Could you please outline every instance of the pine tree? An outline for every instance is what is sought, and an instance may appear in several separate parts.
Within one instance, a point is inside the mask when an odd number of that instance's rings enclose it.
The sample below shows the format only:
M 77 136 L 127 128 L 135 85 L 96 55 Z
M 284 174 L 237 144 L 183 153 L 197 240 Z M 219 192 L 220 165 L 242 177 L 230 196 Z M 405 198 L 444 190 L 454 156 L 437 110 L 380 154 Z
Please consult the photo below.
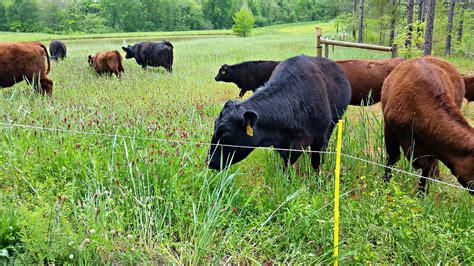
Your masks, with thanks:
M 405 41 L 405 47 L 410 47 L 411 45 L 412 38 L 413 24 L 413 16 L 414 4 L 414 0 L 408 0 L 407 5 L 407 37 Z
M 359 10 L 359 27 L 358 38 L 358 42 L 361 43 L 363 42 L 363 38 L 364 20 L 364 8 L 365 0 L 361 0 L 360 3 Z
M 255 19 L 252 13 L 247 7 L 243 6 L 233 17 L 234 24 L 232 28 L 232 29 L 236 34 L 240 36 L 247 37 L 251 31 L 254 25 L 255 21 Z
M 424 55 L 431 55 L 432 51 L 433 36 L 434 20 L 435 14 L 436 0 L 428 0 L 429 7 L 427 17 L 427 21 L 425 34 Z
M 455 4 L 455 0 L 450 0 L 450 4 L 448 14 L 447 34 L 446 38 L 445 49 L 445 55 L 447 55 L 451 54 L 451 48 L 452 32 L 452 28 L 454 13 Z

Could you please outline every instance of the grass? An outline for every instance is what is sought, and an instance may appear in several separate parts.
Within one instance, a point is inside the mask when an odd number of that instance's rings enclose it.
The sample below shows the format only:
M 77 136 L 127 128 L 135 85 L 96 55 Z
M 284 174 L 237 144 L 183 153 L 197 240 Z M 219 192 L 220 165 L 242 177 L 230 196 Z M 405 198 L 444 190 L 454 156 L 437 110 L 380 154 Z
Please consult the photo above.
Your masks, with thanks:
M 214 82 L 213 78 L 221 64 L 258 59 L 284 59 L 299 54 L 314 54 L 313 23 L 257 28 L 254 37 L 217 36 L 174 39 L 175 62 L 173 75 L 161 69 L 143 70 L 131 59 L 124 62 L 125 72 L 122 80 L 98 75 L 87 65 L 87 55 L 103 50 L 118 49 L 123 41 L 131 43 L 143 36 L 169 36 L 164 33 L 121 35 L 104 35 L 104 39 L 74 41 L 67 39 L 68 57 L 64 62 L 53 63 L 50 77 L 55 81 L 52 99 L 37 96 L 25 82 L 0 91 L 0 110 L 3 122 L 97 133 L 130 136 L 125 138 L 5 127 L 0 132 L 0 259 L 12 264 L 41 263 L 69 264 L 102 263 L 171 263 L 176 264 L 233 263 L 261 264 L 266 262 L 301 264 L 328 263 L 332 262 L 333 194 L 334 156 L 327 156 L 320 172 L 314 173 L 306 156 L 288 173 L 282 172 L 280 159 L 273 152 L 258 150 L 242 162 L 221 173 L 205 169 L 208 146 L 171 143 L 154 140 L 161 138 L 209 143 L 213 130 L 213 122 L 226 100 L 237 98 L 238 90 L 234 85 Z M 429 194 L 423 198 L 416 197 L 417 178 L 397 173 L 388 186 L 382 181 L 383 169 L 370 164 L 342 157 L 340 259 L 346 264 L 365 263 L 429 264 L 439 262 L 451 264 L 472 264 L 472 198 L 466 191 L 431 183 Z M 366 108 L 350 107 L 345 119 L 343 152 L 380 163 L 384 162 L 383 130 L 380 106 Z M 330 58 L 383 58 L 387 53 L 337 48 Z M 455 58 L 454 62 L 465 71 L 474 69 L 469 58 Z M 36 34 L 12 34 L 9 40 L 44 38 Z M 472 104 L 463 106 L 463 113 L 472 121 L 474 115 Z M 457 183 L 445 167 L 442 172 L 442 180 Z M 408 162 L 404 159 L 395 166 L 401 169 L 412 171 Z M 334 137 L 328 150 L 334 150 Z M 326 24 L 325 32 L 330 32 L 330 25 Z

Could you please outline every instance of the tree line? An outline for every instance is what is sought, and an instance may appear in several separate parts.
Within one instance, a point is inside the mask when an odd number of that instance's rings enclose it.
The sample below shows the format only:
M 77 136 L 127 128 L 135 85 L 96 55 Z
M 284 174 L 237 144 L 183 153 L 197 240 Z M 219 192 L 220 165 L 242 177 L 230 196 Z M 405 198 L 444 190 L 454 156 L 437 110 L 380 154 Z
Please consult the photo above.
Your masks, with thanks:
M 329 20 L 346 11 L 348 0 L 206 0 L 66 0 L 0 0 L 0 31 L 40 32 L 55 33 L 69 33 L 84 32 L 91 33 L 114 32 L 199 30 L 231 28 L 233 21 L 233 15 L 244 5 L 248 7 L 255 17 L 255 26 L 265 26 L 275 24 L 320 20 Z
M 438 55 L 443 54 L 448 55 L 453 53 L 472 56 L 472 49 L 474 49 L 473 29 L 474 23 L 474 0 L 353 0 L 351 4 L 351 12 L 341 14 L 336 17 L 335 22 L 337 34 L 336 38 L 368 43 L 373 43 L 390 46 L 394 43 L 398 44 L 401 54 L 408 57 L 431 53 L 433 49 Z
M 453 54 L 472 55 L 474 41 L 472 32 L 474 20 L 474 0 L 172 0 L 0 0 L 0 31 L 62 33 L 97 33 L 114 32 L 228 29 L 233 26 L 234 32 L 247 37 L 250 28 L 285 23 L 334 20 L 336 34 L 333 38 L 385 45 L 398 44 L 402 55 L 409 57 L 424 54 L 430 54 L 433 48 L 437 54 Z

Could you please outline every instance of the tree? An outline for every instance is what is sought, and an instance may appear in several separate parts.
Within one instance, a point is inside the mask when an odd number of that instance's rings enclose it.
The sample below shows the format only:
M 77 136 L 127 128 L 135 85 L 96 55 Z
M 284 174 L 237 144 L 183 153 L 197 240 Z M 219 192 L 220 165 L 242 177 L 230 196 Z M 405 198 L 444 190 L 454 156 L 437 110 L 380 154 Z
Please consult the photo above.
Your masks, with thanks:
M 396 0 L 392 0 L 391 3 L 391 12 L 390 29 L 389 44 L 391 45 L 394 43 L 395 35 L 396 24 L 397 14 L 398 5 L 396 4 Z
M 38 19 L 39 9 L 37 1 L 33 0 L 13 0 L 7 4 L 6 9 L 6 14 L 7 20 L 9 24 L 9 28 L 14 31 L 31 32 L 35 32 L 39 30 Z
M 232 29 L 236 34 L 240 36 L 247 37 L 251 31 L 254 25 L 255 21 L 255 19 L 252 13 L 246 6 L 242 6 L 242 7 L 238 12 L 237 11 L 233 17 L 234 24 L 232 28 Z
M 451 46 L 452 32 L 452 28 L 454 13 L 455 4 L 455 0 L 450 0 L 450 3 L 448 12 L 448 16 L 447 33 L 445 47 L 445 55 L 447 55 L 451 54 Z
M 428 2 L 429 7 L 428 8 L 427 21 L 425 33 L 424 54 L 425 55 L 431 55 L 432 51 L 433 35 L 434 23 L 436 0 L 427 0 Z
M 408 0 L 407 3 L 407 37 L 405 41 L 405 47 L 410 47 L 411 45 L 412 34 L 413 28 L 413 14 L 414 4 L 414 0 Z
M 359 13 L 359 29 L 358 38 L 358 42 L 361 43 L 363 42 L 363 35 L 364 17 L 364 6 L 365 0 L 361 0 L 360 2 Z
M 0 1 L 0 31 L 7 31 L 8 29 L 8 25 L 6 16 L 5 7 L 3 3 L 3 2 Z
M 353 0 L 353 4 L 352 11 L 354 15 L 354 18 L 357 18 L 357 6 L 358 0 Z M 356 39 L 356 31 L 354 28 L 352 31 L 352 35 L 354 40 Z
M 457 42 L 461 42 L 462 41 L 463 33 L 464 15 L 464 11 L 466 7 L 467 3 L 468 0 L 460 0 L 459 7 L 460 5 L 460 16 L 458 28 L 457 35 Z
M 424 21 L 424 6 L 425 0 L 419 0 L 418 3 L 418 19 L 416 20 L 420 21 Z
M 235 11 L 235 0 L 206 0 L 203 4 L 203 10 L 205 17 L 210 20 L 214 27 L 214 28 L 218 29 L 225 28 L 229 28 L 232 24 L 232 15 Z

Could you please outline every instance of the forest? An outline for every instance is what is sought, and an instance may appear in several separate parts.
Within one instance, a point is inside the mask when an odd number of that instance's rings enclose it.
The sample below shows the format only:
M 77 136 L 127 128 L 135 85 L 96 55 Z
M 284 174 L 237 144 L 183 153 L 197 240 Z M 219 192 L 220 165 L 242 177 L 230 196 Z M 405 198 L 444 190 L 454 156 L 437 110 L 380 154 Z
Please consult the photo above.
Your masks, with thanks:
M 429 0 L 178 0 L 174 1 L 162 0 L 0 0 L 0 31 L 21 32 L 36 32 L 69 34 L 80 33 L 137 32 L 225 29 L 232 27 L 234 14 L 242 7 L 248 8 L 254 17 L 255 27 L 260 27 L 278 24 L 311 21 L 327 21 L 335 19 L 337 34 L 334 38 L 370 43 L 389 45 L 395 42 L 403 44 L 402 55 L 417 55 L 415 48 L 423 46 L 426 23 L 429 11 Z M 472 31 L 474 0 L 435 0 L 437 4 L 433 11 L 435 24 L 433 37 L 434 49 L 441 53 L 465 55 L 471 53 L 473 40 L 469 34 L 463 35 L 465 24 L 468 31 Z
M 350 1 L 312 0 L 180 0 L 173 1 L 167 0 L 11 0 L 0 0 L 0 30 L 5 31 L 38 32 L 114 32 L 192 30 L 230 28 L 232 24 L 232 16 L 243 5 L 247 5 L 256 18 L 256 26 L 262 26 L 276 24 L 317 20 L 326 20 L 331 19 L 342 13 L 350 11 Z

